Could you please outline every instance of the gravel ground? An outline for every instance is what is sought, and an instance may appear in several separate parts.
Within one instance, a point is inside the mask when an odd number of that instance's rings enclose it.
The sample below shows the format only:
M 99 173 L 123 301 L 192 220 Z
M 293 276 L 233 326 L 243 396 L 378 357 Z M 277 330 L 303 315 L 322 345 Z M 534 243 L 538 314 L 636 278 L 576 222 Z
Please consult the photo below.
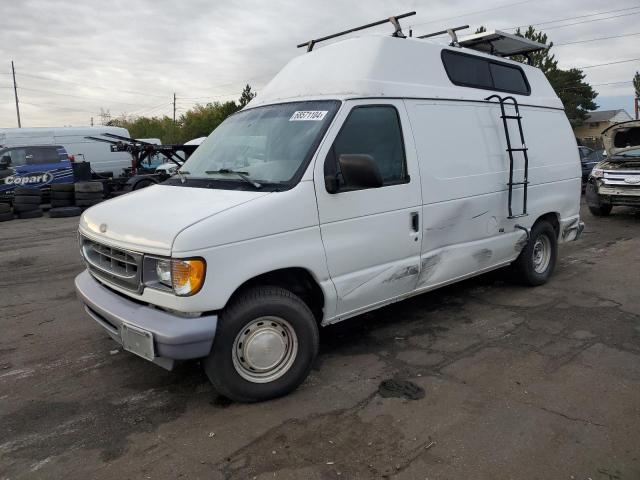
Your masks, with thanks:
M 231 403 L 214 392 L 197 362 L 186 363 L 170 373 L 121 350 L 83 313 L 73 291 L 73 277 L 82 270 L 76 243 L 77 218 L 20 220 L 0 224 L 0 479 L 50 478 L 365 479 L 639 479 L 640 466 L 640 214 L 630 209 L 619 209 L 609 218 L 593 218 L 585 208 L 582 217 L 588 225 L 582 240 L 561 247 L 559 265 L 551 282 L 539 288 L 524 288 L 508 282 L 504 271 L 496 272 L 408 300 L 322 330 L 320 357 L 310 377 L 297 392 L 276 401 L 247 405 Z M 377 392 L 382 381 L 409 380 L 424 390 L 410 399 Z

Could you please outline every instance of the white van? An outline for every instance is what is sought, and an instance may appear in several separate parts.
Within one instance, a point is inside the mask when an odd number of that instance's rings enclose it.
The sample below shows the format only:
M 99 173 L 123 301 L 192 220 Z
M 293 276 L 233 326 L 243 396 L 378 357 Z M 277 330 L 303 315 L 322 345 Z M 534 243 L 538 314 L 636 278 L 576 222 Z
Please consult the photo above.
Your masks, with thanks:
M 110 144 L 88 139 L 87 136 L 99 137 L 105 133 L 113 134 L 129 138 L 129 133 L 125 128 L 106 126 L 89 127 L 32 128 L 0 128 L 0 147 L 43 145 L 58 145 L 63 146 L 71 157 L 78 161 L 85 161 L 90 162 L 92 171 L 99 174 L 111 172 L 112 176 L 121 176 L 125 168 L 130 168 L 132 164 L 132 156 L 126 152 L 111 152 Z
M 506 265 L 514 265 L 524 283 L 538 286 L 548 280 L 557 262 L 557 243 L 577 239 L 583 227 L 579 217 L 581 170 L 573 133 L 558 98 L 541 70 L 467 48 L 445 47 L 414 38 L 360 37 L 319 48 L 293 59 L 247 107 L 224 121 L 169 181 L 100 204 L 84 212 L 79 227 L 81 250 L 88 269 L 75 279 L 77 292 L 89 315 L 127 350 L 169 369 L 177 359 L 203 358 L 207 375 L 220 393 L 240 401 L 263 400 L 290 392 L 304 380 L 318 351 L 318 328 Z M 505 115 L 495 95 L 512 97 L 503 104 Z M 518 125 L 520 119 L 526 146 L 522 145 Z M 508 147 L 504 124 L 510 131 Z

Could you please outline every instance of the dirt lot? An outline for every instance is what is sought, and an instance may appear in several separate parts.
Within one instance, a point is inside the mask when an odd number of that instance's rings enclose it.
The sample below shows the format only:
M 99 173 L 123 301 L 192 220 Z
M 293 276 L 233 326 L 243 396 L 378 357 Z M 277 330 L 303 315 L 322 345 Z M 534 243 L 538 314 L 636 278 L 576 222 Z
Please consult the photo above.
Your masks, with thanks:
M 17 220 L 0 225 L 0 479 L 49 478 L 366 479 L 639 479 L 640 470 L 640 214 L 622 208 L 609 218 L 598 219 L 583 211 L 587 227 L 582 241 L 563 246 L 555 277 L 548 285 L 533 289 L 506 283 L 501 271 L 394 305 L 324 330 L 319 360 L 309 379 L 296 393 L 276 401 L 251 405 L 231 404 L 215 394 L 195 361 L 170 373 L 118 349 L 102 330 L 84 315 L 75 297 L 72 278 L 82 270 L 75 239 L 77 219 Z M 389 378 L 408 379 L 425 388 L 423 399 L 384 398 L 377 393 L 380 382 Z

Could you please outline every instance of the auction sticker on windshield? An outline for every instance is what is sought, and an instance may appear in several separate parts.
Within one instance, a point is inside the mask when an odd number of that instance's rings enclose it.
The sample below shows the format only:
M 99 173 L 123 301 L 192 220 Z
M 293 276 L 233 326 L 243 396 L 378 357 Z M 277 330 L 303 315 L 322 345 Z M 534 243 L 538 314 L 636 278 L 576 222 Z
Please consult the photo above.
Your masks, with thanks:
M 295 111 L 291 117 L 290 117 L 289 121 L 320 121 L 324 119 L 328 111 Z

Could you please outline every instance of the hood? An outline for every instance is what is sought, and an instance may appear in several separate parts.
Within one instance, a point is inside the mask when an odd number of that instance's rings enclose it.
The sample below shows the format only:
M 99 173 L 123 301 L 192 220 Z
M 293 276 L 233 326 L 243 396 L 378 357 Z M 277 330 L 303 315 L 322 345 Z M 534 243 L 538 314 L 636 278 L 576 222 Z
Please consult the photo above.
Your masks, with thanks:
M 170 255 L 174 238 L 183 230 L 204 219 L 269 194 L 269 192 L 239 191 L 162 185 L 155 185 L 105 201 L 85 211 L 80 220 L 80 231 L 98 241 L 110 242 L 131 250 L 161 255 Z
M 636 150 L 640 148 L 640 119 L 615 124 L 609 127 L 602 132 L 604 148 L 607 152 L 608 156 L 613 156 L 631 150 Z

